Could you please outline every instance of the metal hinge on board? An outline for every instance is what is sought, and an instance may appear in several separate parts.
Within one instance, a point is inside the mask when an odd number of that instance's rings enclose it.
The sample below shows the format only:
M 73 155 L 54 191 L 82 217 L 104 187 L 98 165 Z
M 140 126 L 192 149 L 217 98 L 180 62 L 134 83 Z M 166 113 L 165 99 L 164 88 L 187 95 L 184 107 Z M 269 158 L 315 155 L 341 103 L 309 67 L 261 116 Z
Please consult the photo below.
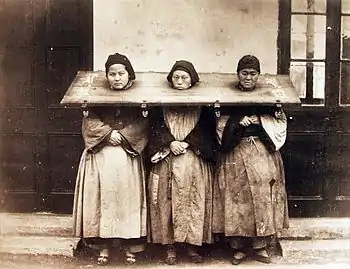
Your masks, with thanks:
M 83 103 L 81 106 L 82 111 L 83 115 L 83 117 L 86 117 L 84 118 L 88 117 L 89 113 L 89 112 L 87 108 L 87 102 L 85 99 Z
M 141 110 L 142 116 L 146 118 L 148 117 L 148 113 L 147 102 L 146 103 L 145 99 L 141 105 Z
M 275 117 L 279 119 L 280 118 L 281 118 L 283 114 L 282 109 L 282 104 L 280 100 L 276 100 L 275 106 L 276 108 L 275 113 Z
M 219 100 L 216 100 L 216 101 L 213 106 L 215 115 L 218 119 L 220 116 L 220 105 Z

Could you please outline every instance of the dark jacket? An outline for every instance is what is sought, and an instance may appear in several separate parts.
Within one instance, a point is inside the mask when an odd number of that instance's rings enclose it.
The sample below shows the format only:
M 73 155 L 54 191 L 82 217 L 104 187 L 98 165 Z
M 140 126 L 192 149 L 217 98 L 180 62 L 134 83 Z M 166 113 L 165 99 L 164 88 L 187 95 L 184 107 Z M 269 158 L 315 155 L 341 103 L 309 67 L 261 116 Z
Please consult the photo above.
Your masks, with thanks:
M 252 136 L 258 136 L 262 141 L 268 150 L 273 150 L 273 144 L 264 130 L 260 125 L 252 125 L 245 127 L 239 124 L 240 120 L 245 116 L 250 116 L 254 115 L 258 116 L 265 114 L 274 115 L 275 109 L 274 107 L 264 106 L 241 106 L 227 109 L 221 112 L 221 114 L 230 115 L 230 116 L 225 126 L 222 137 L 221 148 L 222 152 L 229 152 L 233 150 L 240 142 L 243 137 Z

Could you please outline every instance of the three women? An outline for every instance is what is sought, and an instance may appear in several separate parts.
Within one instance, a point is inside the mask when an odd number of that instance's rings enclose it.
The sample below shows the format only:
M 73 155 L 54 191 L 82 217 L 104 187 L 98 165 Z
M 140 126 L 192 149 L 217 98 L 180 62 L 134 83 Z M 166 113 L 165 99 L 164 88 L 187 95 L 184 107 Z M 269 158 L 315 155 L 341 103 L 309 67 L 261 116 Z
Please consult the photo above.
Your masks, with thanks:
M 82 130 L 85 146 L 78 171 L 73 214 L 75 235 L 85 238 L 91 242 L 100 244 L 99 265 L 108 263 L 109 256 L 108 239 L 122 240 L 125 246 L 126 260 L 130 263 L 135 262 L 135 252 L 143 249 L 139 241 L 125 239 L 139 239 L 146 235 L 146 209 L 144 172 L 142 155 L 148 140 L 148 154 L 150 161 L 148 182 L 149 234 L 149 241 L 163 245 L 166 251 L 165 262 L 170 265 L 177 262 L 176 244 L 181 243 L 185 245 L 192 262 L 202 262 L 203 258 L 197 248 L 204 243 L 213 243 L 213 218 L 220 221 L 220 229 L 229 239 L 233 250 L 232 264 L 240 264 L 252 248 L 254 258 L 262 262 L 271 262 L 266 250 L 271 237 L 288 224 L 283 166 L 279 150 L 286 138 L 286 119 L 283 112 L 272 107 L 235 107 L 223 112 L 216 124 L 213 112 L 208 107 L 168 107 L 152 108 L 147 121 L 137 108 L 116 108 L 110 107 L 90 109 L 84 118 Z M 106 64 L 106 77 L 112 90 L 126 90 L 131 87 L 135 74 L 127 57 L 119 54 L 109 55 Z M 170 86 L 176 90 L 189 91 L 200 79 L 192 63 L 182 60 L 175 63 L 167 77 Z M 260 72 L 260 63 L 256 57 L 247 54 L 239 61 L 237 69 L 239 81 L 237 88 L 243 91 L 254 91 Z M 218 193 L 213 193 L 214 180 L 219 184 Z M 213 194 L 221 199 L 213 204 Z M 217 160 L 217 170 L 213 171 Z

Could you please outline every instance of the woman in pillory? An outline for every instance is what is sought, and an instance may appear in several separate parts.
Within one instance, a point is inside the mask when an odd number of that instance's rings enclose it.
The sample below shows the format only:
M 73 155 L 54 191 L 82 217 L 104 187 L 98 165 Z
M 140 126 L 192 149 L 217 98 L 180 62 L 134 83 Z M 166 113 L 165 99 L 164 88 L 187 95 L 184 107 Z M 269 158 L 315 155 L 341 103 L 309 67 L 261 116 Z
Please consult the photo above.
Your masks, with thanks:
M 127 263 L 135 263 L 135 253 L 143 250 L 143 245 L 139 239 L 146 236 L 146 208 L 144 172 L 141 154 L 147 143 L 148 121 L 142 117 L 140 109 L 129 107 L 105 107 L 91 107 L 85 113 L 82 124 L 82 133 L 85 144 L 85 149 L 82 155 L 77 176 L 73 214 L 73 228 L 75 236 L 82 237 L 87 244 L 94 246 L 101 251 L 97 261 L 98 265 L 106 265 L 109 261 L 109 249 L 112 244 L 120 243 L 124 246 Z M 132 85 L 135 75 L 132 65 L 126 56 L 117 53 L 109 56 L 105 64 L 106 76 L 111 91 L 127 91 Z
M 217 178 L 220 192 L 222 212 L 224 216 L 221 220 L 225 236 L 229 239 L 230 245 L 233 250 L 232 263 L 236 265 L 243 261 L 248 253 L 252 253 L 252 258 L 264 263 L 272 262 L 266 249 L 271 239 L 283 228 L 288 227 L 288 215 L 283 162 L 279 150 L 285 142 L 287 133 L 287 124 L 286 117 L 282 110 L 269 106 L 244 106 L 230 108 L 227 114 L 223 110 L 217 124 L 217 132 L 220 139 L 222 150 L 218 163 Z M 260 64 L 258 59 L 251 55 L 245 55 L 238 63 L 237 71 L 239 82 L 235 87 L 242 91 L 254 91 L 260 72 Z
M 215 119 L 212 113 L 206 108 L 187 106 L 181 107 L 171 107 L 155 108 L 150 119 L 151 125 L 151 133 L 149 141 L 149 146 L 152 164 L 148 184 L 150 216 L 150 236 L 151 242 L 164 245 L 166 250 L 166 257 L 165 262 L 170 265 L 175 264 L 177 260 L 175 243 L 183 243 L 192 262 L 197 263 L 202 262 L 203 258 L 198 251 L 198 247 L 205 243 L 212 243 L 211 225 L 212 221 L 212 164 L 214 160 L 215 136 Z M 167 77 L 168 82 L 175 90 L 188 91 L 189 95 L 192 87 L 200 80 L 192 63 L 182 60 L 175 63 Z

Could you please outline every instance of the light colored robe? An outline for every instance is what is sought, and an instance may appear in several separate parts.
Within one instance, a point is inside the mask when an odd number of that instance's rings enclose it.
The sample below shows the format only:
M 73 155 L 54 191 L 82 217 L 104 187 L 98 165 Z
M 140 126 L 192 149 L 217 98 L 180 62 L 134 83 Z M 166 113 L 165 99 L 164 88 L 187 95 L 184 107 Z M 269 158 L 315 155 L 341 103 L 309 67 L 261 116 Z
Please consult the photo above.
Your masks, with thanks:
M 156 153 L 152 158 L 155 163 L 151 169 L 149 180 L 149 200 L 150 216 L 151 242 L 163 244 L 172 244 L 176 242 L 187 243 L 195 245 L 202 245 L 203 242 L 212 243 L 212 237 L 211 229 L 212 221 L 212 167 L 192 150 L 188 148 L 185 154 L 174 156 L 167 147 L 161 152 Z M 165 123 L 176 140 L 181 141 L 193 130 L 198 122 L 200 115 L 200 108 L 179 108 L 175 109 L 164 109 L 164 119 Z
M 242 137 L 233 150 L 227 153 L 222 153 L 219 159 L 219 164 L 216 173 L 217 179 L 214 186 L 214 214 L 213 229 L 215 233 L 223 233 L 227 236 L 245 236 L 250 237 L 263 236 L 267 236 L 275 234 L 283 228 L 287 228 L 289 224 L 288 220 L 287 197 L 285 187 L 285 180 L 283 162 L 279 151 L 277 150 L 284 144 L 286 137 L 286 118 L 283 113 L 281 118 L 277 118 L 272 115 L 262 114 L 260 117 L 262 128 L 274 146 L 274 150 L 268 150 L 265 145 L 259 137 Z M 223 128 L 229 118 L 225 117 L 218 121 L 217 128 L 218 137 L 221 139 Z
M 147 134 L 148 122 L 140 114 L 139 108 L 98 108 L 90 111 L 88 117 L 83 119 L 82 132 L 85 143 L 85 149 L 81 158 L 77 176 L 73 213 L 73 230 L 75 236 L 84 237 L 119 238 L 139 238 L 146 235 L 146 211 L 145 178 L 141 154 L 147 142 Z M 121 145 L 114 146 L 108 143 L 109 136 L 113 130 L 118 130 L 123 137 Z

